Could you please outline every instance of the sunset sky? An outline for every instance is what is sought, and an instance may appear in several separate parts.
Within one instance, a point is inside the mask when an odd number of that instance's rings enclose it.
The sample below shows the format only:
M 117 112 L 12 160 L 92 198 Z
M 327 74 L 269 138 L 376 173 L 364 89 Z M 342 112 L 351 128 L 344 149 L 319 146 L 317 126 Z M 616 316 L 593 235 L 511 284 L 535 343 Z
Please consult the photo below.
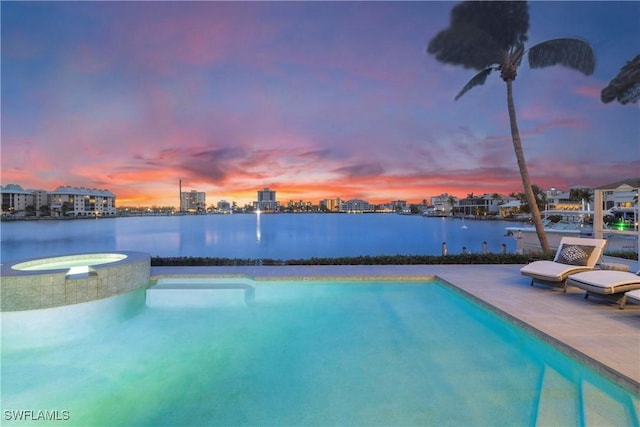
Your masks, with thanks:
M 183 190 L 206 191 L 208 205 L 223 199 L 243 205 L 256 199 L 256 191 L 266 186 L 277 191 L 278 201 L 361 198 L 376 203 L 399 199 L 417 202 L 444 192 L 455 195 L 521 192 L 522 186 L 512 147 L 506 103 L 506 86 L 497 73 L 455 102 L 454 97 L 477 71 L 444 65 L 425 52 L 429 40 L 448 25 L 453 2 L 2 2 L 1 184 L 50 190 L 62 185 L 107 189 L 116 194 L 118 206 L 178 205 L 178 183 L 181 178 Z M 588 77 L 563 67 L 530 70 L 524 61 L 513 87 L 520 130 L 533 183 L 543 187 L 598 186 L 640 175 L 640 106 L 601 103 L 600 92 L 628 61 L 640 52 L 640 1 L 628 2 L 531 2 L 528 46 L 557 37 L 577 37 L 592 43 L 598 58 L 595 73 Z

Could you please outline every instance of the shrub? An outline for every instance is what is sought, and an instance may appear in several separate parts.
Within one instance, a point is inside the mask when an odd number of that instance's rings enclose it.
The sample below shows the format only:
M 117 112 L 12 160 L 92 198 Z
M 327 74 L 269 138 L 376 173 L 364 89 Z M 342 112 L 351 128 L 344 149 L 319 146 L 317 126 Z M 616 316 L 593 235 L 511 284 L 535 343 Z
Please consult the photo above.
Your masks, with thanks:
M 296 265 L 430 265 L 453 264 L 526 264 L 536 260 L 553 259 L 553 254 L 531 253 L 525 254 L 468 253 L 464 254 L 455 254 L 443 256 L 421 255 L 389 255 L 324 258 L 315 257 L 307 259 L 292 259 L 288 260 L 270 259 L 247 259 L 203 257 L 151 257 L 151 266 L 273 266 Z

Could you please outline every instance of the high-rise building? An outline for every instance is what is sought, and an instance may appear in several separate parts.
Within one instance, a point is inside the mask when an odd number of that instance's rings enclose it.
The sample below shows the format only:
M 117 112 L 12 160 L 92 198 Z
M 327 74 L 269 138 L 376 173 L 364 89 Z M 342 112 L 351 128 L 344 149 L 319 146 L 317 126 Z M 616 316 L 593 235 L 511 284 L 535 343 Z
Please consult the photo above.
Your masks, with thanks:
M 221 211 L 227 211 L 231 210 L 231 205 L 228 201 L 224 200 L 220 200 L 217 204 L 217 209 Z
M 257 191 L 257 200 L 253 204 L 255 209 L 262 211 L 276 211 L 278 208 L 278 203 L 276 200 L 276 191 L 272 190 L 268 188 L 264 188 Z
M 180 204 L 183 211 L 194 212 L 204 212 L 206 209 L 206 192 L 199 192 L 195 190 L 192 190 L 187 192 L 181 192 L 181 199 Z
M 330 212 L 337 212 L 339 211 L 340 203 L 343 201 L 339 198 L 335 198 L 337 199 L 325 199 L 320 201 L 320 203 L 321 209 Z

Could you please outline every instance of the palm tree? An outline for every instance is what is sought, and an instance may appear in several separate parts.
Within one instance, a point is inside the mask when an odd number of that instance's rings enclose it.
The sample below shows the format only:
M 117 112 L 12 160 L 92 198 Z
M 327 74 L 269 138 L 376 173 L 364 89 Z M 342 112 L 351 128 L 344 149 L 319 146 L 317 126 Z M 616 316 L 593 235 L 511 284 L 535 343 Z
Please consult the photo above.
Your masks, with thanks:
M 637 55 L 634 59 L 630 60 L 610 82 L 601 92 L 601 99 L 603 103 L 608 103 L 616 99 L 621 104 L 636 103 L 640 97 L 640 55 Z
M 456 198 L 453 196 L 449 196 L 448 199 L 448 203 L 450 207 L 450 212 L 452 215 L 455 214 L 455 208 Z
M 525 193 L 520 193 L 516 196 L 521 203 L 521 211 L 527 213 L 531 213 L 535 209 L 539 211 L 544 209 L 544 208 L 547 203 L 547 199 L 546 194 L 540 187 L 533 183 L 531 187 L 535 200 L 535 206 L 536 207 L 532 208 Z
M 517 123 L 512 90 L 512 85 L 517 75 L 517 70 L 525 54 L 524 43 L 528 40 L 529 16 L 527 2 L 515 1 L 506 1 L 484 2 L 471 1 L 457 4 L 451 12 L 451 20 L 449 28 L 439 32 L 428 44 L 427 52 L 435 55 L 437 60 L 442 62 L 480 70 L 478 74 L 471 79 L 456 96 L 456 100 L 475 86 L 482 85 L 492 71 L 500 71 L 500 76 L 507 85 L 507 101 L 513 145 L 522 180 L 524 190 L 542 249 L 548 253 L 550 249 L 532 188 Z M 591 45 L 579 39 L 562 38 L 545 41 L 528 49 L 528 60 L 530 68 L 541 68 L 559 64 L 579 71 L 586 75 L 593 73 L 595 66 L 595 57 Z
M 591 203 L 593 194 L 589 188 L 571 188 L 569 195 L 569 199 L 573 201 L 578 201 L 582 203 Z
M 61 211 L 63 216 L 66 216 L 67 212 L 72 211 L 74 209 L 72 204 L 66 201 L 62 203 L 61 207 Z

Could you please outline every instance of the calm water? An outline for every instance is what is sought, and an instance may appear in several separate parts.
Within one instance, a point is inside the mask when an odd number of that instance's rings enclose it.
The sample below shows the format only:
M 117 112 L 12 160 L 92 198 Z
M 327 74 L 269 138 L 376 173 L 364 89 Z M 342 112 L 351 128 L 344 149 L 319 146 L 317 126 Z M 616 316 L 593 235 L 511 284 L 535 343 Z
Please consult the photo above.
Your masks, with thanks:
M 333 425 L 435 426 L 506 425 L 638 425 L 637 398 L 533 337 L 507 323 L 439 283 L 347 282 L 255 282 L 255 300 L 249 305 L 156 308 L 144 306 L 144 290 L 101 301 L 27 313 L 3 313 L 2 390 L 2 412 L 20 410 L 65 410 L 70 418 L 67 422 L 33 423 L 39 425 L 122 426 Z M 40 334 L 58 334 L 58 340 L 44 340 Z M 65 318 L 68 326 L 52 327 Z M 5 419 L 3 425 L 23 425 Z
M 429 218 L 394 214 L 287 214 L 265 215 L 244 214 L 240 215 L 216 215 L 68 220 L 21 221 L 1 223 L 1 257 L 4 262 L 19 259 L 87 252 L 130 250 L 147 252 L 154 256 L 202 256 L 253 259 L 290 259 L 369 255 L 440 255 L 443 242 L 447 242 L 449 253 L 460 253 L 465 245 L 470 252 L 480 252 L 486 240 L 488 252 L 500 252 L 502 243 L 507 244 L 507 252 L 515 252 L 516 244 L 513 238 L 504 236 L 506 226 L 514 224 L 501 221 L 465 221 L 466 229 L 460 219 Z

